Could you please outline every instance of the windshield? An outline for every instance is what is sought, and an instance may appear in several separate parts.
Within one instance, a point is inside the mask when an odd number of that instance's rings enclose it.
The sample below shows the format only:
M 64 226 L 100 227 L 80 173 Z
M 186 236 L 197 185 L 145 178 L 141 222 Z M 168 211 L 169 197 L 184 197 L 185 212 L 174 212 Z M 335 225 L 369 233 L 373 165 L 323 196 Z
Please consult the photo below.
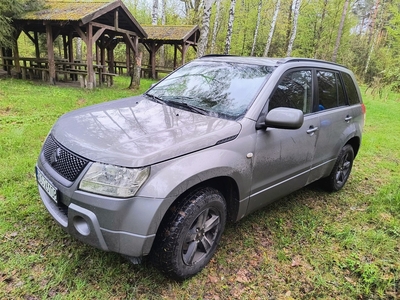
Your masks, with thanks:
M 194 108 L 199 108 L 203 113 L 231 119 L 236 119 L 244 115 L 258 92 L 274 68 L 269 66 L 245 64 L 222 62 L 214 62 L 198 60 L 190 63 L 184 66 L 164 79 L 150 90 L 147 95 L 171 105 L 177 105 L 185 109 L 189 107 Z

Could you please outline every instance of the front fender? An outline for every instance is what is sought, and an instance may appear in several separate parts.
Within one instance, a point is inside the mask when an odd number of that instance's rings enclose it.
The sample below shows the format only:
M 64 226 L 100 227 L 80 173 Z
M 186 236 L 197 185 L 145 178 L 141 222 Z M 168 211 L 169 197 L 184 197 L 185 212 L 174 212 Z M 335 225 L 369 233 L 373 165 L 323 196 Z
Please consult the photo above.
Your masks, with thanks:
M 217 146 L 207 149 L 180 157 L 169 161 L 157 164 L 151 167 L 151 174 L 148 180 L 139 191 L 138 196 L 154 198 L 164 198 L 175 199 L 195 185 L 213 178 L 222 177 L 231 177 L 236 183 L 239 190 L 239 198 L 242 199 L 248 197 L 250 190 L 252 175 L 252 160 L 246 157 L 247 151 L 233 151 Z

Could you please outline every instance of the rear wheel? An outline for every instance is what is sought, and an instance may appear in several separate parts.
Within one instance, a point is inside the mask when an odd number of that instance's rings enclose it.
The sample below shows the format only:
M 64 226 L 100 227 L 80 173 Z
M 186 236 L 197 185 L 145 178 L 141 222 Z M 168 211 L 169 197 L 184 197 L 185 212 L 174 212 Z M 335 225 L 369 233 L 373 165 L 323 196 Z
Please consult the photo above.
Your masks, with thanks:
M 333 192 L 338 191 L 343 188 L 349 177 L 352 169 L 354 157 L 354 151 L 351 145 L 345 145 L 342 149 L 338 156 L 337 160 L 332 170 L 331 174 L 327 177 L 323 179 L 325 187 L 329 192 Z
M 154 244 L 152 251 L 152 257 L 153 261 L 159 269 L 170 277 L 181 280 L 191 277 L 203 269 L 211 259 L 215 252 L 226 222 L 226 205 L 225 200 L 221 193 L 217 190 L 212 188 L 202 188 L 186 196 L 177 208 L 176 206 L 164 222 Z

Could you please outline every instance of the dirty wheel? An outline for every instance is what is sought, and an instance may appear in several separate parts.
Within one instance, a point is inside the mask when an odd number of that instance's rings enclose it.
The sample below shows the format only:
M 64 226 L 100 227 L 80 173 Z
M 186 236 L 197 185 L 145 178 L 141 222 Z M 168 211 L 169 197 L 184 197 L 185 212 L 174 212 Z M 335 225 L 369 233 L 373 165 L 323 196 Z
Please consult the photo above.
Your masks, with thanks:
M 170 214 L 161 226 L 163 226 L 159 232 L 152 250 L 152 258 L 154 262 L 164 273 L 173 278 L 181 280 L 188 278 L 196 274 L 206 266 L 215 252 L 226 222 L 226 204 L 224 198 L 220 192 L 212 188 L 202 188 L 186 196 L 178 207 L 174 207 Z
M 327 177 L 323 179 L 324 181 L 325 187 L 329 192 L 333 192 L 338 191 L 344 186 L 348 179 L 350 175 L 352 169 L 354 157 L 354 151 L 351 145 L 345 145 L 342 149 L 338 156 L 337 160 L 332 170 L 331 174 Z

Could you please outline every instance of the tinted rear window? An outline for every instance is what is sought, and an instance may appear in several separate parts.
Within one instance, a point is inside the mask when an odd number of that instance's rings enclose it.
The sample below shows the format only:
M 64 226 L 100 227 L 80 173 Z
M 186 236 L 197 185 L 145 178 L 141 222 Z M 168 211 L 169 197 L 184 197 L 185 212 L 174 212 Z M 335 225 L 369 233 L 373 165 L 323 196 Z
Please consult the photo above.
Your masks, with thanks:
M 354 83 L 353 80 L 350 75 L 346 73 L 342 73 L 342 77 L 344 82 L 348 98 L 349 104 L 352 105 L 358 104 L 361 102 Z

